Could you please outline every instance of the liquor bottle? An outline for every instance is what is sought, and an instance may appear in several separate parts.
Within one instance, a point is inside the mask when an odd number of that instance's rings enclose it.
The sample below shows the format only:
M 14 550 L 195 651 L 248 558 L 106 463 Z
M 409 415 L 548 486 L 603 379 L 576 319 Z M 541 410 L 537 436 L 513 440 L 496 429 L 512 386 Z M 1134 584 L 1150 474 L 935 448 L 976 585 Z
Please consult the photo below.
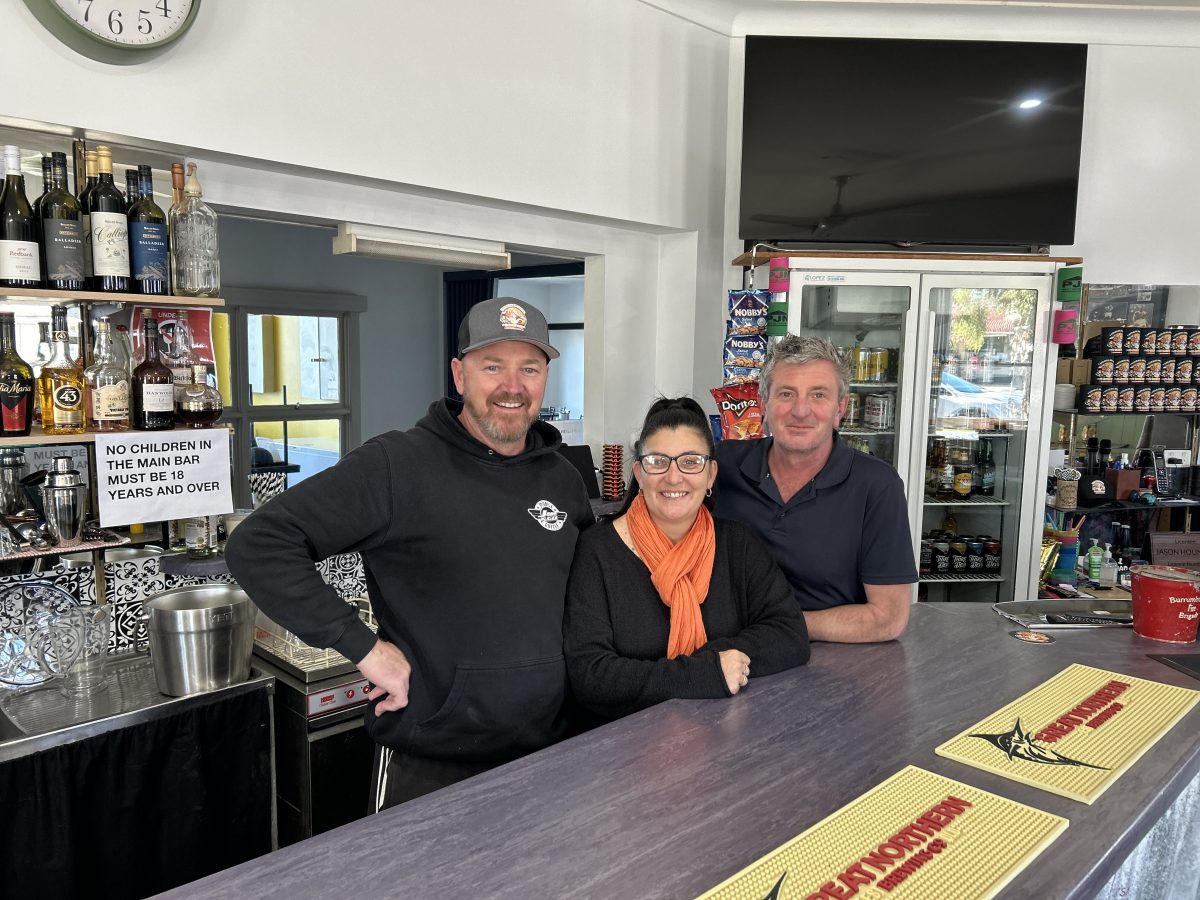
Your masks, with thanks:
M 86 288 L 86 271 L 84 267 L 83 240 L 80 211 L 77 200 L 66 188 L 66 153 L 54 152 L 52 158 L 52 171 L 50 188 L 40 199 L 40 231 L 42 238 L 42 255 L 43 279 L 46 287 L 66 291 L 78 291 Z
M 90 194 L 98 182 L 98 158 L 96 150 L 86 150 L 85 155 L 85 171 L 86 183 L 79 191 L 77 198 L 81 215 L 80 220 L 83 244 L 84 266 L 85 279 L 91 286 L 92 261 L 90 215 L 88 206 Z M 78 172 L 76 174 L 78 187 Z
M 184 169 L 182 163 L 173 163 L 171 167 L 172 189 L 172 199 L 171 210 L 176 209 L 182 202 L 184 198 Z
M 134 368 L 134 363 L 132 345 L 129 338 L 128 329 L 124 324 L 118 324 L 113 331 L 113 339 L 114 353 L 119 364 L 123 366 L 131 376 Z
M 130 376 L 127 368 L 121 364 L 117 354 L 108 317 L 101 317 L 97 323 L 93 364 L 84 371 L 88 394 L 87 413 L 87 423 L 90 430 L 98 432 L 125 431 L 129 426 L 130 386 Z
M 35 220 L 25 192 L 24 180 L 21 170 L 19 147 L 6 144 L 4 150 L 6 172 L 3 192 L 0 196 L 0 286 L 32 288 L 39 288 L 41 271 Z
M 53 185 L 52 158 L 44 154 L 41 158 L 42 178 L 42 193 L 30 204 L 35 222 L 35 226 L 40 222 L 40 210 L 43 199 Z
M 977 470 L 979 474 L 979 495 L 991 497 L 995 494 L 996 469 L 993 457 L 993 451 L 990 439 L 982 438 L 979 442 Z
M 138 170 L 140 181 L 139 197 L 128 209 L 132 271 L 135 293 L 150 295 L 166 295 L 168 291 L 168 244 L 166 215 L 154 200 L 151 166 L 139 165 Z
M 188 176 L 184 190 L 184 198 L 177 208 L 172 207 L 170 224 L 171 238 L 171 280 L 173 293 L 181 296 L 218 297 L 220 289 L 220 271 L 217 215 L 203 200 L 201 187 L 195 173 L 196 163 L 188 163 Z
M 966 446 L 960 446 L 955 449 L 953 467 L 953 492 L 956 497 L 965 498 L 971 495 L 974 466 L 970 458 L 969 451 Z
M 132 205 L 140 199 L 141 193 L 139 173 L 137 169 L 126 169 L 124 173 L 126 188 L 125 192 L 126 208 L 128 211 Z
M 66 306 L 52 306 L 51 337 L 52 355 L 43 366 L 38 381 L 38 389 L 43 430 L 47 434 L 79 434 L 85 432 L 84 417 L 85 382 L 82 369 L 76 365 L 70 352 Z
M 24 436 L 29 434 L 33 421 L 34 379 L 32 369 L 17 353 L 15 342 L 15 317 L 13 313 L 0 313 L 0 436 Z
M 215 515 L 207 515 L 187 518 L 185 526 L 186 556 L 190 559 L 204 559 L 215 557 L 218 553 L 217 527 L 219 518 Z
M 207 365 L 196 363 L 193 367 L 190 384 L 184 385 L 176 401 L 176 419 L 186 427 L 193 428 L 210 428 L 221 416 L 223 410 L 222 399 L 218 391 L 207 384 Z
M 942 475 L 946 462 L 946 439 L 942 437 L 932 437 L 926 476 L 926 482 L 925 493 L 931 496 L 938 494 Z
M 172 371 L 175 385 L 175 398 L 178 403 L 184 387 L 192 382 L 193 366 L 198 362 L 192 350 L 193 340 L 189 323 L 189 311 L 185 309 L 178 309 L 173 320 L 165 322 L 161 330 L 166 345 L 162 354 L 163 360 Z
M 157 322 L 147 315 L 144 319 L 144 340 L 145 354 L 144 361 L 134 369 L 131 386 L 132 390 L 132 427 L 139 430 L 167 430 L 174 427 L 174 389 L 172 372 L 159 359 Z
M 98 182 L 88 197 L 91 234 L 93 290 L 107 292 L 128 292 L 130 279 L 128 233 L 125 203 L 113 180 L 110 148 L 102 145 L 97 148 Z

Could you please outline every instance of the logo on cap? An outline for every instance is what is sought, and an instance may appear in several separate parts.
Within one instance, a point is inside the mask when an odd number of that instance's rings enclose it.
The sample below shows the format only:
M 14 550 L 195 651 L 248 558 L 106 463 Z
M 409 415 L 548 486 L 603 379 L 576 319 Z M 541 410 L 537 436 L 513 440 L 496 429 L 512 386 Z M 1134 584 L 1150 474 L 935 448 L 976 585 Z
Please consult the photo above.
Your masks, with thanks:
M 520 305 L 514 304 L 506 304 L 500 308 L 500 323 L 502 328 L 509 330 L 525 331 L 527 326 L 527 316 L 525 310 Z

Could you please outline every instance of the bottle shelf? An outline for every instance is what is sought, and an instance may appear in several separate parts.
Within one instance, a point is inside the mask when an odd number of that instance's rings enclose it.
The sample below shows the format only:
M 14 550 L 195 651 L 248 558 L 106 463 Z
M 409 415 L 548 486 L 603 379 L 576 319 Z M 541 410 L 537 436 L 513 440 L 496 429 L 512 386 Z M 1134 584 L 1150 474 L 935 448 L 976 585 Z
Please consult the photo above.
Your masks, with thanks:
M 225 303 L 223 299 L 176 296 L 148 295 L 128 293 L 116 293 L 89 291 L 62 291 L 46 289 L 0 287 L 0 298 L 12 300 L 23 300 L 56 303 L 84 302 L 137 304 L 148 306 L 181 307 L 201 307 L 210 308 L 224 307 Z
M 898 382 L 877 382 L 851 381 L 849 384 L 850 388 L 871 389 L 883 389 L 890 388 L 894 389 L 898 387 Z
M 950 440 L 1009 439 L 1014 437 L 1014 433 L 1006 430 L 943 429 L 929 431 L 928 437 L 941 437 Z
M 993 575 L 953 574 L 936 574 L 926 573 L 919 575 L 919 581 L 923 583 L 931 582 L 936 583 L 974 582 L 991 583 L 1000 583 L 1006 580 L 1004 576 Z
M 923 499 L 923 506 L 929 507 L 972 506 L 1002 507 L 1011 505 L 1010 501 L 1000 499 L 981 497 L 968 497 L 961 499 L 950 499 L 938 498 L 925 495 Z
M 77 434 L 61 435 L 46 434 L 41 428 L 35 426 L 27 436 L 0 436 L 0 448 L 51 445 L 82 444 L 94 444 L 98 432 L 86 432 Z M 146 431 L 130 428 L 120 432 L 101 432 L 102 434 L 151 435 L 160 435 L 172 432 L 184 432 L 192 430 L 177 424 L 174 428 L 154 431 Z M 208 427 L 225 427 L 222 422 Z
M 851 428 L 847 429 L 839 428 L 837 434 L 845 436 L 862 436 L 867 437 L 878 436 L 895 437 L 895 429 L 881 429 Z

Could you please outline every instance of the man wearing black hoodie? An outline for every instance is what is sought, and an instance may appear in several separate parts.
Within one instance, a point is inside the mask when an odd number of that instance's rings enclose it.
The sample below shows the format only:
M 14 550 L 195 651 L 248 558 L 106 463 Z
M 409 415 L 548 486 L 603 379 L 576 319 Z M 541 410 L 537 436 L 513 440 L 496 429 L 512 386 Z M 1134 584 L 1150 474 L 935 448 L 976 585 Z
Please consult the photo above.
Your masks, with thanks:
M 355 663 L 372 685 L 365 727 L 378 745 L 376 810 L 403 802 L 553 743 L 565 735 L 567 682 L 561 644 L 565 586 L 578 534 L 594 521 L 581 478 L 557 449 L 562 439 L 554 428 L 537 420 L 551 359 L 558 357 L 541 312 L 514 298 L 497 298 L 473 306 L 459 329 L 459 356 L 450 363 L 462 401 L 437 400 L 413 429 L 376 436 L 335 465 L 287 490 L 241 523 L 227 544 L 226 559 L 234 577 L 266 615 L 314 646 L 334 648 Z M 313 563 L 343 552 L 360 552 L 379 629 L 377 637 L 318 575 Z

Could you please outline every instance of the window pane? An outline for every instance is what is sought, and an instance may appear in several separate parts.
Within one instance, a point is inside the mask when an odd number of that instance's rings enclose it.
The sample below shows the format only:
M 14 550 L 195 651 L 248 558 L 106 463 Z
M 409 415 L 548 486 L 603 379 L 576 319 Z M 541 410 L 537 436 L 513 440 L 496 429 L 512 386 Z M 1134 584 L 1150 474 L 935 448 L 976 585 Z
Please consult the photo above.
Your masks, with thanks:
M 217 378 L 217 389 L 221 394 L 224 403 L 227 407 L 231 405 L 234 399 L 231 368 L 230 343 L 230 334 L 231 318 L 229 313 L 214 311 L 212 317 L 212 346 L 215 362 Z
M 335 464 L 340 457 L 341 437 L 341 419 L 322 419 L 317 420 L 265 421 L 254 422 L 252 426 L 253 445 L 250 473 L 262 475 L 273 473 L 286 475 L 286 484 L 290 486 Z M 283 479 L 273 479 L 281 484 Z
M 247 316 L 248 332 L 248 369 L 252 405 L 331 404 L 341 402 L 339 329 L 339 320 L 334 317 L 269 315 L 252 314 Z

